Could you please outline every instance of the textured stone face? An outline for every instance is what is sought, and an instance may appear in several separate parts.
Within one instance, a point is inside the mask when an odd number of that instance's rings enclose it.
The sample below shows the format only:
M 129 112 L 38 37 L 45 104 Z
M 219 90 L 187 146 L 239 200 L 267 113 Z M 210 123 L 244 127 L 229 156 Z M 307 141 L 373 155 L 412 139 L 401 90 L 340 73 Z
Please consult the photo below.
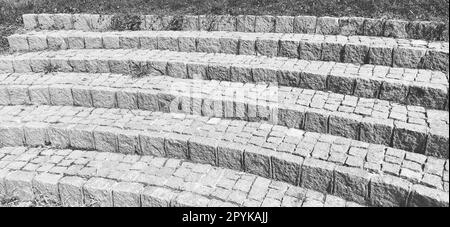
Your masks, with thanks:
M 301 186 L 307 188 L 316 190 L 320 192 L 331 192 L 332 190 L 333 172 L 335 167 L 334 164 L 319 160 L 311 159 L 305 159 L 305 160 L 302 166 Z
M 342 198 L 349 200 L 354 201 L 360 204 L 366 204 L 368 199 L 369 193 L 369 189 L 370 175 L 366 172 L 360 169 L 338 166 L 335 170 L 335 177 L 334 182 L 335 186 L 334 191 L 336 195 Z

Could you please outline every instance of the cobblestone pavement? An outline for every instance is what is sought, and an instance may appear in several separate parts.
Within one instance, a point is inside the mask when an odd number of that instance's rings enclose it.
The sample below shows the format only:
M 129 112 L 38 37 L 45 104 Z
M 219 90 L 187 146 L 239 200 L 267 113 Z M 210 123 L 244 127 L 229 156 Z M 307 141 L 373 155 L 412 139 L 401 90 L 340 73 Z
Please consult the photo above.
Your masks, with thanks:
M 347 36 L 302 34 L 268 33 L 222 32 L 198 31 L 158 31 L 154 32 L 144 31 L 106 32 L 97 33 L 72 30 L 70 31 L 35 31 L 24 34 L 16 34 L 8 37 L 12 50 L 22 51 L 52 49 L 100 49 L 137 48 L 167 50 L 185 52 L 197 52 L 234 54 L 289 57 L 307 60 L 318 60 L 351 63 L 381 65 L 399 67 L 447 70 L 448 64 L 448 42 L 429 42 L 421 40 L 414 40 L 364 36 Z
M 24 31 L 7 37 L 11 50 L 0 57 L 0 204 L 18 206 L 322 206 L 449 206 L 449 58 L 448 29 L 443 22 L 409 21 L 352 17 L 274 16 L 231 15 L 165 16 L 145 15 L 135 16 L 83 14 L 24 14 Z
M 155 50 L 131 49 L 77 49 L 73 50 L 47 51 L 22 53 L 0 57 L 0 73 L 10 73 L 49 72 L 47 71 L 135 74 L 147 74 L 152 73 L 179 78 L 189 78 L 250 83 L 265 83 L 323 91 L 327 90 L 341 94 L 349 94 L 361 97 L 385 100 L 439 109 L 448 110 L 448 74 L 438 71 L 402 68 L 393 68 L 385 66 L 359 65 L 344 63 L 313 61 L 275 57 L 224 54 L 192 53 Z
M 388 196 L 388 201 L 402 204 L 413 184 L 426 185 L 428 189 L 435 188 L 436 195 L 448 194 L 448 160 L 408 152 L 379 145 L 370 144 L 334 136 L 309 132 L 268 124 L 180 114 L 172 114 L 135 110 L 49 106 L 17 106 L 3 107 L 0 112 L 3 117 L 0 132 L 1 143 L 6 146 L 39 145 L 50 144 L 55 147 L 63 148 L 94 149 L 98 151 L 150 155 L 162 157 L 179 158 L 240 170 L 268 178 L 272 178 L 293 184 L 323 192 L 333 192 L 342 197 L 363 204 L 370 199 L 368 195 L 377 198 L 377 180 L 381 190 L 390 190 L 405 194 L 392 198 L 388 195 L 378 194 L 382 197 Z M 396 177 L 384 177 L 389 174 Z
M 140 26 L 136 29 L 147 30 L 168 30 L 179 29 L 187 31 L 194 31 L 198 30 L 207 31 L 224 31 L 255 32 L 298 33 L 332 35 L 340 35 L 351 36 L 356 35 L 388 37 L 448 41 L 448 26 L 447 29 L 444 22 L 426 21 L 408 21 L 391 19 L 352 17 L 321 17 L 298 15 L 300 16 L 277 16 L 263 15 L 259 16 L 251 15 L 241 15 L 237 16 L 225 15 L 184 15 L 178 18 L 171 16 L 149 15 L 143 15 L 139 18 Z M 102 31 L 115 29 L 111 22 L 116 17 L 126 23 L 128 18 L 111 15 L 85 14 L 23 14 L 24 28 L 29 29 L 73 29 L 85 31 Z M 173 27 L 172 24 L 180 24 L 180 27 Z
M 0 83 L 0 103 L 4 105 L 43 104 L 111 108 L 152 110 L 245 120 L 254 122 L 265 121 L 273 124 L 330 134 L 377 144 L 382 144 L 409 151 L 440 157 L 448 158 L 448 111 L 428 110 L 422 107 L 401 105 L 391 102 L 374 99 L 359 98 L 354 96 L 280 86 L 235 83 L 154 76 L 135 79 L 118 74 L 55 73 L 57 74 L 9 74 L 0 75 L 4 79 Z
M 258 207 L 301 206 L 327 207 L 362 206 L 355 203 L 346 201 L 338 197 L 294 186 L 281 182 L 267 179 L 246 173 L 212 166 L 205 164 L 194 164 L 176 159 L 102 152 L 44 148 L 6 147 L 0 149 L 0 162 L 8 164 L 0 170 L 0 194 L 10 194 L 29 201 L 44 194 L 46 200 L 64 206 L 147 206 L 156 207 L 179 206 L 225 206 L 229 207 L 240 206 Z

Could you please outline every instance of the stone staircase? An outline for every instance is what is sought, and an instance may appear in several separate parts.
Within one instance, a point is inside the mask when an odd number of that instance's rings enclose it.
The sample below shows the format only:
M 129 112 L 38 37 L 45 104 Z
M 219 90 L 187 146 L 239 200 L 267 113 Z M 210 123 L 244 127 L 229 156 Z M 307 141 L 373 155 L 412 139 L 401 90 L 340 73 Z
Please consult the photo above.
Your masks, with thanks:
M 0 57 L 0 195 L 17 197 L 22 200 L 45 199 L 64 206 L 449 206 L 449 122 L 448 33 L 441 23 L 357 18 L 258 16 L 137 16 L 74 14 L 27 14 L 22 17 L 27 31 L 8 36 L 11 52 Z

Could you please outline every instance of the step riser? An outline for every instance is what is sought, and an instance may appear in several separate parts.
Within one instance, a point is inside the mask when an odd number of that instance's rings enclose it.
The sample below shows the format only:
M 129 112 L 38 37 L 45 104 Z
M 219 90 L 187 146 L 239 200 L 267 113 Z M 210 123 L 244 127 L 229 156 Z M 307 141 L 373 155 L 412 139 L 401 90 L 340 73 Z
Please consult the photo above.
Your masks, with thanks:
M 27 53 L 13 57 L 0 57 L 0 73 L 45 72 L 57 71 L 62 72 L 117 73 L 131 74 L 141 76 L 152 74 L 166 75 L 176 78 L 188 78 L 250 83 L 262 82 L 286 86 L 333 92 L 367 98 L 376 98 L 393 102 L 442 110 L 448 110 L 448 86 L 447 75 L 441 72 L 435 71 L 430 72 L 410 71 L 403 69 L 378 68 L 371 66 L 338 65 L 334 63 L 324 64 L 317 62 L 306 62 L 290 59 L 263 59 L 248 56 L 232 59 L 230 55 L 190 53 L 176 55 L 168 54 L 164 51 L 155 51 L 135 50 L 131 52 L 118 52 L 114 55 L 102 56 L 94 52 L 81 52 L 79 56 L 75 56 L 68 50 L 64 52 Z M 229 60 L 230 62 L 222 63 Z
M 54 115 L 53 120 L 60 123 L 46 123 L 37 121 L 26 123 L 16 123 L 21 121 L 16 119 L 13 123 L 3 123 L 0 129 L 0 145 L 7 146 L 40 146 L 49 145 L 63 149 L 68 148 L 95 150 L 102 152 L 116 152 L 126 154 L 150 155 L 160 157 L 187 159 L 199 163 L 204 163 L 246 172 L 267 178 L 271 178 L 325 193 L 332 193 L 342 198 L 362 204 L 369 202 L 381 204 L 404 205 L 413 181 L 448 191 L 448 161 L 409 153 L 405 157 L 405 152 L 380 146 L 369 146 L 355 141 L 347 145 L 335 137 L 327 137 L 336 146 L 331 157 L 337 157 L 337 163 L 322 161 L 321 157 L 327 159 L 331 146 L 327 146 L 326 138 L 317 140 L 316 134 L 305 134 L 300 131 L 291 131 L 291 135 L 302 141 L 311 141 L 312 143 L 303 143 L 304 150 L 295 149 L 287 144 L 284 152 L 279 149 L 277 151 L 264 148 L 259 145 L 242 144 L 230 141 L 214 139 L 219 137 L 217 133 L 206 131 L 202 133 L 210 138 L 204 137 L 194 132 L 185 131 L 182 122 L 176 122 L 162 127 L 151 123 L 161 121 L 160 116 L 147 117 L 146 121 L 132 123 L 133 129 L 123 129 L 97 125 L 103 121 L 94 114 L 83 123 L 72 123 L 72 119 L 64 121 L 64 117 L 57 117 L 60 112 L 67 112 L 62 110 Z M 214 126 L 207 123 L 205 118 L 204 123 L 198 122 L 194 124 L 198 130 Z M 416 172 L 407 167 L 412 163 L 425 169 Z M 383 190 L 389 190 L 388 195 L 395 195 L 399 193 L 404 196 L 377 198 L 385 196 Z M 185 134 L 179 134 L 171 132 L 171 128 L 185 132 Z M 347 149 L 356 156 L 346 156 Z M 24 113 L 24 119 L 33 115 Z M 339 161 L 339 155 L 344 157 L 345 161 Z M 381 177 L 380 171 L 390 177 Z M 45 112 L 40 111 L 42 117 L 47 116 Z M 416 160 L 407 162 L 401 159 Z M 392 162 L 403 163 L 394 165 Z M 190 124 L 187 128 L 195 127 Z M 375 171 L 371 175 L 368 171 Z M 348 165 L 353 167 L 344 167 Z
M 448 43 L 432 43 L 413 41 L 406 43 L 402 40 L 380 40 L 381 44 L 375 43 L 366 37 L 352 37 L 352 39 L 342 36 L 299 35 L 265 34 L 250 35 L 243 33 L 188 33 L 162 32 L 150 34 L 143 32 L 132 32 L 120 34 L 96 33 L 90 34 L 74 31 L 70 33 L 50 35 L 44 33 L 29 35 L 15 35 L 8 37 L 10 48 L 17 51 L 32 51 L 49 49 L 120 49 L 138 48 L 190 52 L 222 53 L 229 54 L 272 56 L 295 58 L 306 60 L 318 60 L 362 64 L 368 64 L 398 67 L 427 69 L 448 71 L 449 60 Z M 400 45 L 395 42 L 402 41 Z
M 187 84 L 175 84 L 170 80 L 161 84 L 154 89 L 140 89 L 133 86 L 120 86 L 120 84 L 110 87 L 105 87 L 100 85 L 92 86 L 86 83 L 74 84 L 64 84 L 64 78 L 57 80 L 48 80 L 47 84 L 0 86 L 0 100 L 2 105 L 49 105 L 82 106 L 86 107 L 136 109 L 176 113 L 181 113 L 223 118 L 244 120 L 254 122 L 264 121 L 274 124 L 311 131 L 330 134 L 371 143 L 382 144 L 409 151 L 445 158 L 449 157 L 448 147 L 449 139 L 445 116 L 440 116 L 442 121 L 433 118 L 429 126 L 427 122 L 426 113 L 406 110 L 404 121 L 387 118 L 403 114 L 391 109 L 384 114 L 385 118 L 345 112 L 328 110 L 309 107 L 315 105 L 314 100 L 320 98 L 320 94 L 310 100 L 310 104 L 303 106 L 297 106 L 293 103 L 284 101 L 287 97 L 276 87 L 271 87 L 259 92 L 250 92 L 256 90 L 257 86 L 245 88 L 226 88 L 226 85 L 213 87 L 194 86 Z M 418 119 L 423 125 L 406 123 L 407 116 L 422 115 L 426 119 Z M 375 110 L 360 102 L 354 109 L 366 109 L 373 114 Z M 146 84 L 145 80 L 140 82 L 136 79 L 135 84 Z M 107 81 L 106 76 L 96 81 Z M 433 111 L 427 113 L 446 114 Z M 133 83 L 132 79 L 127 83 Z
M 25 29 L 74 29 L 86 31 L 125 30 L 179 30 L 194 31 L 198 30 L 217 31 L 260 32 L 293 33 L 302 33 L 332 35 L 359 35 L 432 40 L 441 40 L 448 41 L 448 30 L 444 22 L 412 21 L 373 19 L 357 17 L 344 18 L 304 16 L 290 17 L 292 16 L 255 16 L 249 15 L 235 16 L 225 15 L 195 16 L 189 15 L 180 17 L 166 16 L 147 15 L 127 17 L 116 15 L 72 14 L 24 14 L 23 18 Z M 116 26 L 132 24 L 133 28 L 125 26 Z M 122 23 L 112 23 L 112 21 L 118 21 Z
M 155 158 L 147 156 L 141 156 L 124 155 L 113 153 L 76 150 L 57 150 L 45 148 L 6 147 L 0 155 L 6 155 L 3 159 L 10 159 L 8 166 L 16 167 L 0 169 L 0 196 L 5 193 L 10 197 L 15 195 L 24 200 L 45 198 L 49 201 L 64 206 L 150 206 L 154 207 L 169 206 L 233 206 L 276 206 L 305 206 L 312 205 L 312 199 L 315 206 L 359 206 L 358 204 L 330 195 L 255 176 L 251 174 L 200 164 L 191 163 L 176 159 Z M 2 185 L 5 190 L 1 191 Z

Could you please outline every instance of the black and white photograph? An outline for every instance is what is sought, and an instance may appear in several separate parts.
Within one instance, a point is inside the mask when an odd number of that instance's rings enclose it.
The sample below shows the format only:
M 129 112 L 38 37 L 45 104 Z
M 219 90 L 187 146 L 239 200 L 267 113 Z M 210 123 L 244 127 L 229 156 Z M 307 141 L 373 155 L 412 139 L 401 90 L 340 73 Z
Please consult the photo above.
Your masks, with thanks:
M 157 209 L 153 216 L 162 211 L 178 222 L 211 224 L 236 221 L 262 224 L 274 222 L 274 207 L 449 207 L 449 0 L 36 0 L 0 0 L 0 208 L 33 207 L 169 207 L 178 213 Z

